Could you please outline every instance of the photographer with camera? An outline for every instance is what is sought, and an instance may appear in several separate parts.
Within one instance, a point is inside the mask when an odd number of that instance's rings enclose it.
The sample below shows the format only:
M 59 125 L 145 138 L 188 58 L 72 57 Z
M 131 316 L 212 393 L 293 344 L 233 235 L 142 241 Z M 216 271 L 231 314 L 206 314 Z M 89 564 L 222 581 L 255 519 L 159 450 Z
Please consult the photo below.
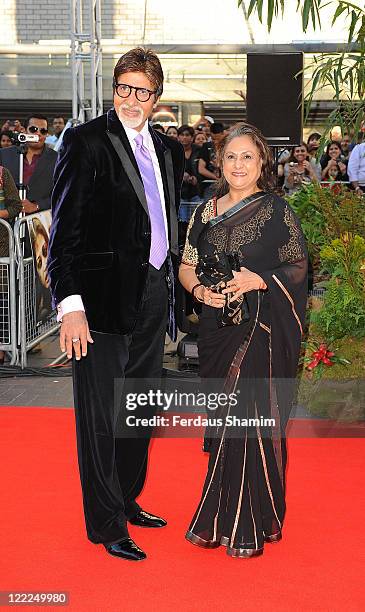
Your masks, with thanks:
M 309 158 L 308 148 L 306 144 L 302 142 L 301 146 L 293 146 L 287 162 L 284 166 L 283 173 L 285 178 L 284 183 L 284 189 L 287 194 L 290 195 L 296 191 L 300 190 L 303 184 L 308 184 L 312 182 L 316 182 L 320 180 L 320 166 L 314 160 Z
M 7 168 L 13 176 L 15 183 L 19 186 L 20 181 L 19 172 L 19 157 L 20 153 L 18 145 L 22 144 L 26 145 L 26 151 L 24 157 L 24 168 L 23 183 L 26 188 L 26 197 L 22 198 L 22 208 L 24 213 L 29 214 L 42 210 L 46 210 L 50 208 L 50 200 L 53 184 L 53 174 L 54 168 L 57 158 L 57 153 L 45 145 L 45 141 L 48 133 L 48 123 L 47 118 L 41 115 L 34 114 L 26 121 L 26 134 L 20 133 L 17 137 L 17 145 L 0 150 L 0 164 Z
M 324 157 L 321 161 L 322 173 L 322 181 L 329 181 L 333 175 L 335 167 L 338 170 L 336 180 L 343 182 L 348 182 L 349 178 L 347 172 L 347 167 L 348 163 L 340 145 L 339 142 L 332 141 L 327 145 Z

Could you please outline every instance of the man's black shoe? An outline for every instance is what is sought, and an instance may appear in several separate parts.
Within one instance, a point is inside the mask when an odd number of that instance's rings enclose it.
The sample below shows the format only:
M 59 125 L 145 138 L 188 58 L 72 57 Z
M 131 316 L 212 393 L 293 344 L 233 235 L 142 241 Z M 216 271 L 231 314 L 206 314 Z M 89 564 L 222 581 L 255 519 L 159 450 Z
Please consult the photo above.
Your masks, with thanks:
M 131 524 L 142 527 L 155 528 L 163 527 L 167 525 L 167 522 L 163 519 L 157 516 L 151 514 L 141 509 L 136 515 L 128 520 Z
M 140 549 L 131 538 L 129 538 L 114 544 L 105 545 L 106 551 L 111 555 L 122 558 L 128 560 L 134 561 L 138 561 L 146 559 L 146 555 L 143 550 Z

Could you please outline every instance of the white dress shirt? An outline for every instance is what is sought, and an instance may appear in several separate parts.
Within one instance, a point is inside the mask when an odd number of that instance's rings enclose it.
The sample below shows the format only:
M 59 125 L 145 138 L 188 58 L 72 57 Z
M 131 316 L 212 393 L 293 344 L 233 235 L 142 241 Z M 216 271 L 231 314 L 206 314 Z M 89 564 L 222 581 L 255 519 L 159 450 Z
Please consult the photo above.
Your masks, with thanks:
M 166 208 L 162 177 L 160 167 L 152 138 L 148 128 L 148 121 L 146 121 L 141 131 L 139 132 L 136 130 L 123 125 L 125 131 L 133 152 L 135 155 L 136 147 L 135 139 L 138 134 L 143 135 L 143 144 L 148 150 L 152 160 L 158 188 L 161 202 L 166 234 L 167 247 L 169 247 L 168 230 Z M 85 311 L 82 299 L 80 295 L 70 295 L 63 299 L 57 306 L 57 321 L 61 321 L 64 314 L 76 311 Z
M 349 179 L 351 182 L 356 181 L 362 186 L 365 186 L 365 143 L 360 143 L 354 147 L 350 155 L 347 172 L 348 172 Z

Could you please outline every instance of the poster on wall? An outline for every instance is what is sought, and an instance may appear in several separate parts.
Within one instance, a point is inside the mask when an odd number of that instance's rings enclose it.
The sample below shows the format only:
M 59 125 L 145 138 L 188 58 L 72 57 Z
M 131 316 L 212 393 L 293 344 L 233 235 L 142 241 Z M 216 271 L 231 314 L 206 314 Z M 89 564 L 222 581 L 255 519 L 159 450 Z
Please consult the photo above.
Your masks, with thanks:
M 46 268 L 48 251 L 50 227 L 51 223 L 51 211 L 47 210 L 34 214 L 27 220 L 33 259 L 34 263 L 34 275 L 35 289 L 34 293 L 35 303 L 35 318 L 37 326 L 44 323 L 50 319 L 53 313 L 51 302 L 51 295 L 49 287 L 49 281 Z

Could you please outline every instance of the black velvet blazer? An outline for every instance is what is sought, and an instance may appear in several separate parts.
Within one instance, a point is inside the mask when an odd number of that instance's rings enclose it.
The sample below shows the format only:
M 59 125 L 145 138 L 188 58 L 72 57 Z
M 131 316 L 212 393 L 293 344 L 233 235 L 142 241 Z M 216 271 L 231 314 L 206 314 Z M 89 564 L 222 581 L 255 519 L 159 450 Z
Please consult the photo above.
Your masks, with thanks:
M 81 294 L 90 329 L 106 333 L 128 333 L 132 331 L 137 319 L 148 271 L 151 231 L 147 205 L 141 177 L 125 131 L 115 112 L 112 108 L 108 113 L 89 122 L 66 131 L 55 170 L 52 200 L 52 223 L 49 248 L 48 270 L 54 302 L 59 304 L 65 297 L 75 294 Z M 184 166 L 184 155 L 182 145 L 162 134 L 156 132 L 150 128 L 161 170 L 169 230 L 170 252 L 178 256 L 177 217 Z

